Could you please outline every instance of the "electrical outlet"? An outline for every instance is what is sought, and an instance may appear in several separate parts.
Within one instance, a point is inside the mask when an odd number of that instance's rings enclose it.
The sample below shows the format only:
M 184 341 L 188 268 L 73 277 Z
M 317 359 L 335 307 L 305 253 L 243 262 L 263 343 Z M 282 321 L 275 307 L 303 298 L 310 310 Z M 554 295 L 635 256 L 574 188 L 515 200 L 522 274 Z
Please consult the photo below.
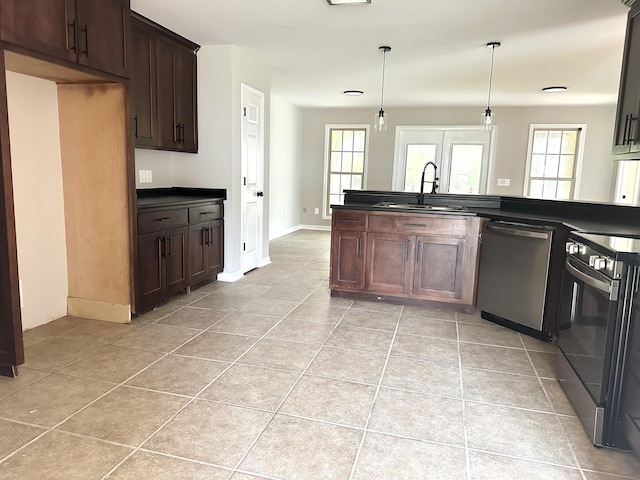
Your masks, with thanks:
M 510 186 L 510 179 L 507 178 L 507 179 L 498 178 L 497 181 L 497 186 Z
M 152 183 L 152 170 L 146 170 L 146 183 Z
M 146 171 L 144 170 L 139 170 L 139 183 L 146 183 Z
M 319 209 L 317 206 L 314 210 L 314 214 L 318 215 L 319 213 Z

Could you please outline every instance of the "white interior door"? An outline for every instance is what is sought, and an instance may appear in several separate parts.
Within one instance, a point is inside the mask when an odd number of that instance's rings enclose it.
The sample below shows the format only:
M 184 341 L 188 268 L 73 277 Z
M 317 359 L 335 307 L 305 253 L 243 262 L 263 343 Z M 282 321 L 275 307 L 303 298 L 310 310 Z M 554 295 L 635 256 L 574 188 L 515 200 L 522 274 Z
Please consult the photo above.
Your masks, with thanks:
M 243 107 L 241 138 L 242 212 L 242 271 L 247 272 L 260 266 L 262 254 L 263 222 L 263 180 L 264 158 L 264 94 L 248 85 L 242 84 L 241 100 Z
M 443 138 L 444 131 L 426 130 L 424 128 L 414 129 L 406 127 L 398 132 L 396 143 L 396 153 L 394 165 L 393 189 L 397 191 L 419 192 L 422 172 L 425 164 L 429 161 L 435 162 L 439 170 L 441 165 Z M 425 181 L 433 181 L 433 169 L 427 169 Z M 426 184 L 425 189 L 429 189 L 431 184 Z
M 486 193 L 488 174 L 491 132 L 487 131 L 462 131 L 451 130 L 444 133 L 444 150 L 443 168 L 440 174 L 441 192 L 464 194 L 473 194 Z

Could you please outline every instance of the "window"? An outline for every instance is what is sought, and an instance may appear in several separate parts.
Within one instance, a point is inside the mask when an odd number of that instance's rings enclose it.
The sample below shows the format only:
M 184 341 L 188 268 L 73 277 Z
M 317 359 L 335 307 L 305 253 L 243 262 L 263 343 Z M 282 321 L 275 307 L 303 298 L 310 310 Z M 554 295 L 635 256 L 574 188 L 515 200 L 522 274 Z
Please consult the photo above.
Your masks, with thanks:
M 331 214 L 330 204 L 344 204 L 344 190 L 359 190 L 364 188 L 366 184 L 366 154 L 368 142 L 368 125 L 361 126 L 327 125 L 326 130 L 325 170 L 323 218 L 329 218 Z
M 438 192 L 443 193 L 478 194 L 486 193 L 490 158 L 491 132 L 481 131 L 476 127 L 402 127 L 397 127 L 393 188 L 400 191 L 419 192 L 423 169 L 428 161 L 434 162 L 438 168 Z M 426 170 L 424 190 L 429 193 L 433 179 L 433 169 Z
M 551 199 L 569 200 L 576 197 L 577 190 L 576 180 L 579 169 L 584 133 L 584 126 L 578 125 L 532 125 L 530 129 L 526 178 L 524 194 L 529 197 Z

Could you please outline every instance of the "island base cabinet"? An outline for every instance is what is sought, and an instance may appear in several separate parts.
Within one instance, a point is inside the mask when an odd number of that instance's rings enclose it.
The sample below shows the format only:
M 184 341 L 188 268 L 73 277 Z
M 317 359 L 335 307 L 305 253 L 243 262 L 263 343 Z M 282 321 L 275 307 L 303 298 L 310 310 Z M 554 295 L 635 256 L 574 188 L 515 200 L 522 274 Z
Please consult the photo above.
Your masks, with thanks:
M 481 219 L 474 216 L 426 214 L 419 216 L 402 213 L 392 213 L 333 209 L 330 287 L 334 291 L 355 292 L 374 295 L 470 305 L 475 305 L 478 258 Z M 334 228 L 337 225 L 353 225 L 347 229 Z
M 368 254 L 366 264 L 369 268 L 366 271 L 366 291 L 406 294 L 410 293 L 411 269 L 411 262 L 414 240 L 412 236 L 380 233 L 370 233 L 368 239 L 367 250 Z
M 446 238 L 418 236 L 416 240 L 416 265 L 412 293 L 418 296 L 435 300 L 461 300 L 463 293 L 463 283 L 465 271 L 464 264 L 466 240 L 462 238 Z
M 360 231 L 348 230 L 333 230 L 331 240 L 331 269 L 330 280 L 331 288 L 350 291 L 363 291 L 365 283 L 364 280 L 365 252 L 366 233 Z

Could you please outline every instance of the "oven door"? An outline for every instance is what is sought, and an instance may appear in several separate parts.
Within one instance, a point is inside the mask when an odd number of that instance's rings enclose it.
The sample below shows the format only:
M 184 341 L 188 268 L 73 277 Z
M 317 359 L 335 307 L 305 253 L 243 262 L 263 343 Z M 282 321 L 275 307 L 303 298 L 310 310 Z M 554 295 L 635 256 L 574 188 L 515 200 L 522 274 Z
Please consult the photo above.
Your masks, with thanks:
M 597 406 L 605 406 L 611 371 L 614 338 L 616 333 L 616 323 L 618 315 L 619 280 L 613 280 L 590 267 L 579 259 L 567 256 L 562 287 L 562 296 L 560 316 L 560 330 L 558 345 L 566 360 Z

